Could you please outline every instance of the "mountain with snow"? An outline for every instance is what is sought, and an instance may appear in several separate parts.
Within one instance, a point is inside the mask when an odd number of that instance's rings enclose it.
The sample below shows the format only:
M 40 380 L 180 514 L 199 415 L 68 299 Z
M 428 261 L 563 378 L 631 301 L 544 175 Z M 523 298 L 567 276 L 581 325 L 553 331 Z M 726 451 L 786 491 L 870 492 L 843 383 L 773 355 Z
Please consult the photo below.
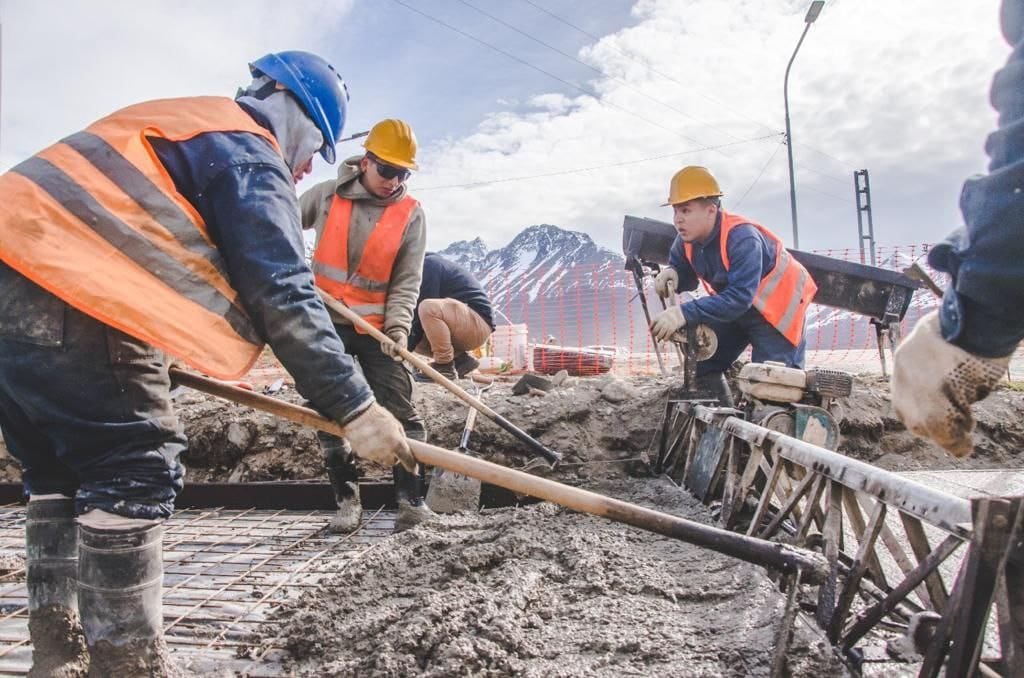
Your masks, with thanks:
M 475 274 L 487 289 L 497 313 L 496 323 L 527 323 L 529 340 L 539 342 L 550 340 L 568 346 L 606 345 L 629 346 L 636 351 L 651 351 L 647 325 L 631 274 L 625 270 L 623 255 L 598 245 L 586 233 L 568 230 L 549 224 L 528 226 L 504 247 L 489 249 L 482 238 L 454 242 L 438 253 L 459 263 Z M 847 311 L 813 304 L 807 315 L 808 349 L 871 348 L 875 346 L 875 330 L 867 318 Z M 916 320 L 936 306 L 936 300 L 923 289 L 914 295 L 903 326 L 904 333 L 909 331 Z M 905 255 L 897 254 L 881 262 L 878 267 L 901 271 L 913 262 Z M 649 279 L 646 283 L 648 302 L 652 316 L 662 308 Z

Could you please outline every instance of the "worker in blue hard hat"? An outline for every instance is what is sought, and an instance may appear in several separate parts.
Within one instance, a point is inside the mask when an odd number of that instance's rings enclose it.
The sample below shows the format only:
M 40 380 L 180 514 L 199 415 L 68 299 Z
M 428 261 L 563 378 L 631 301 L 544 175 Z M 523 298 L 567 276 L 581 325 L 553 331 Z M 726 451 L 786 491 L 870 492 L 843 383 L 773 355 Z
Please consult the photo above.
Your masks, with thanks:
M 184 481 L 180 456 L 188 444 L 170 400 L 169 362 L 173 359 L 215 376 L 232 380 L 247 371 L 268 343 L 309 402 L 342 426 L 355 454 L 384 464 L 416 467 L 400 425 L 374 398 L 334 329 L 306 263 L 295 184 L 310 168 L 315 153 L 332 163 L 345 120 L 349 93 L 331 64 L 314 54 L 294 51 L 267 55 L 250 64 L 252 80 L 236 97 L 196 97 L 150 101 L 119 110 L 25 160 L 0 177 L 0 425 L 9 451 L 22 467 L 27 503 L 26 539 L 29 622 L 36 674 L 165 676 L 171 672 L 161 626 L 161 533 Z

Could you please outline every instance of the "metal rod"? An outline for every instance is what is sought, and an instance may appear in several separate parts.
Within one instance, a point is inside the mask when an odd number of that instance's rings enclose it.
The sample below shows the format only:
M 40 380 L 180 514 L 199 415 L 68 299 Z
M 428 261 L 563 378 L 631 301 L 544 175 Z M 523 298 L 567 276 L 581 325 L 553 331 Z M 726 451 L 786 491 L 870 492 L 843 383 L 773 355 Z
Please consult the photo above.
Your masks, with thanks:
M 562 460 L 561 455 L 547 447 L 473 396 L 449 379 L 439 373 L 426 362 L 402 346 L 396 346 L 401 357 L 432 379 L 436 383 L 452 393 L 518 439 L 553 465 Z M 318 287 L 318 292 L 328 307 L 380 342 L 394 343 L 391 339 L 341 302 L 335 299 Z
M 742 560 L 788 573 L 800 570 L 809 583 L 819 583 L 826 574 L 828 564 L 820 554 L 783 544 L 748 537 L 535 476 L 456 452 L 409 439 L 410 447 L 417 461 L 426 465 L 439 467 L 523 494 L 554 503 L 578 511 L 595 515 L 710 549 Z M 285 402 L 173 367 L 171 376 L 176 383 L 264 411 L 300 424 L 340 436 L 344 436 L 344 428 L 311 409 Z

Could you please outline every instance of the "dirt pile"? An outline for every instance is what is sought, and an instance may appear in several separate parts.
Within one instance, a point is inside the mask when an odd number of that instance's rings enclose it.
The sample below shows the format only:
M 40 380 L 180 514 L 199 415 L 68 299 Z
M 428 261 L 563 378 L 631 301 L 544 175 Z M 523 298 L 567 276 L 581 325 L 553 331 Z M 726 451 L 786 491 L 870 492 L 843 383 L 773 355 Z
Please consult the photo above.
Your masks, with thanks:
M 286 668 L 300 675 L 546 676 L 615 675 L 768 675 L 784 598 L 761 569 L 691 545 L 546 505 L 446 517 L 396 536 L 290 607 L 278 636 L 265 641 L 288 649 L 294 663 Z M 845 670 L 812 624 L 800 621 L 797 626 L 788 661 L 792 675 L 845 675 Z M 703 507 L 664 480 L 622 481 L 616 487 L 628 497 L 680 515 L 707 520 Z
M 659 426 L 667 400 L 678 394 L 679 378 L 649 377 L 617 378 L 571 378 L 542 397 L 512 394 L 514 379 L 497 382 L 481 396 L 488 405 L 552 449 L 561 452 L 566 460 L 550 477 L 572 482 L 647 473 L 640 459 Z M 953 459 L 940 448 L 907 432 L 892 412 L 887 381 L 869 376 L 856 378 L 853 395 L 841 400 L 840 423 L 842 438 L 839 451 L 890 470 L 1001 468 L 1024 468 L 1024 392 L 1003 386 L 974 408 L 978 424 L 975 455 L 962 460 Z M 182 389 L 174 401 L 191 443 L 183 459 L 191 482 L 240 482 L 325 478 L 319 446 L 313 431 L 207 395 Z M 468 407 L 439 386 L 422 384 L 416 386 L 415 401 L 428 426 L 431 443 L 451 449 L 457 447 Z M 483 417 L 479 417 L 469 448 L 487 459 L 520 468 L 531 458 L 529 448 Z M 19 481 L 20 470 L 0 444 L 0 480 Z M 258 388 L 288 376 L 279 368 L 266 367 L 256 382 Z M 289 381 L 272 395 L 289 402 L 304 403 Z M 385 468 L 365 467 L 367 477 L 389 478 Z

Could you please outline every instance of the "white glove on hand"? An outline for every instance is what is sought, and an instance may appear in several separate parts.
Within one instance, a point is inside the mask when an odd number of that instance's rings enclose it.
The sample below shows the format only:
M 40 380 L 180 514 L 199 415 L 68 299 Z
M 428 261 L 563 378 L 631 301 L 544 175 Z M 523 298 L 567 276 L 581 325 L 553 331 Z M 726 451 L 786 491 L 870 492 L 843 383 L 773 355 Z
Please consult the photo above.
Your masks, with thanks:
M 974 355 L 948 342 L 942 337 L 938 312 L 934 311 L 923 317 L 895 352 L 892 385 L 892 402 L 896 414 L 911 432 L 933 440 L 958 458 L 968 455 L 974 450 L 971 435 L 975 425 L 969 405 L 986 397 L 1006 372 L 1011 358 L 987 358 Z
M 673 267 L 669 266 L 661 270 L 658 274 L 655 279 L 654 287 L 657 294 L 663 298 L 674 299 L 679 282 L 678 273 Z
M 404 431 L 396 418 L 378 403 L 374 403 L 344 426 L 344 436 L 357 456 L 390 467 L 400 462 L 409 472 L 415 472 L 417 464 L 406 439 Z
M 382 342 L 381 347 L 383 353 L 398 363 L 403 359 L 398 350 L 399 347 L 405 349 L 408 339 L 408 332 L 399 328 L 392 328 L 386 333 L 392 342 Z
M 669 341 L 677 331 L 685 327 L 686 323 L 685 317 L 682 312 L 681 306 L 677 304 L 673 304 L 665 310 L 657 315 L 651 322 L 651 328 L 652 332 L 657 339 L 661 341 Z

